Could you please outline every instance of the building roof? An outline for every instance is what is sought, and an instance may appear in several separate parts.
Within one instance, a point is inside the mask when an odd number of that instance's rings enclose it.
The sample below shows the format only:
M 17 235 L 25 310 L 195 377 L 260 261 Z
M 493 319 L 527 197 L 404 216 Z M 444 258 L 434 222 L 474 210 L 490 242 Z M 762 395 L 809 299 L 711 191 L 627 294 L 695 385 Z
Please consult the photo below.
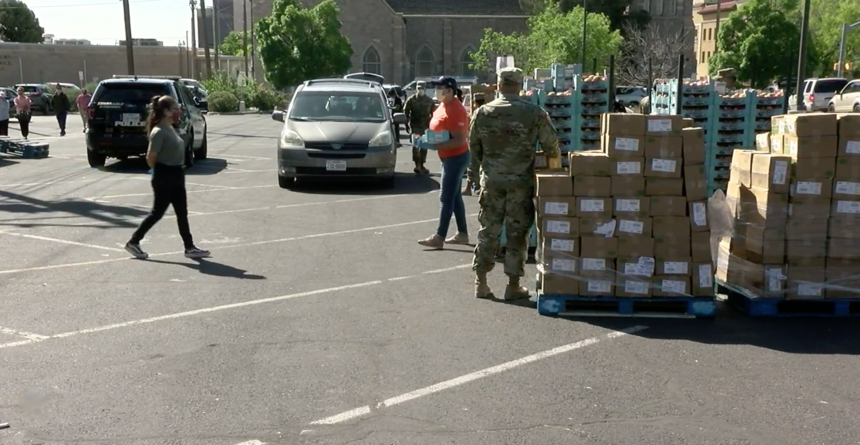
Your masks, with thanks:
M 744 3 L 744 0 L 719 0 L 719 3 L 708 4 L 701 6 L 697 13 L 700 14 L 714 14 L 718 11 L 718 5 L 721 12 L 730 11 L 734 11 L 740 3 Z
M 527 15 L 520 6 L 519 0 L 385 0 L 395 12 L 407 15 L 466 16 L 486 15 L 491 16 L 523 16 Z

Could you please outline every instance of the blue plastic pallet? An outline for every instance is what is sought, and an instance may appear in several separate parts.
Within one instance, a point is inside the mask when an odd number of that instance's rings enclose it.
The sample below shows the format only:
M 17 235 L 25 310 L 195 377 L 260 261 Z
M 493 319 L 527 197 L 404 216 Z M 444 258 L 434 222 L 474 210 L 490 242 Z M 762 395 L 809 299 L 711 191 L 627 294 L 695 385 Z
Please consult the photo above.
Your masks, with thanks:
M 718 283 L 718 293 L 726 295 L 728 303 L 751 317 L 826 317 L 830 318 L 843 317 L 860 317 L 860 298 L 846 298 L 795 300 L 778 297 L 760 297 L 749 294 L 740 289 L 728 286 L 723 283 Z
M 14 139 L 3 137 L 0 141 L 0 153 L 15 154 L 19 155 L 22 158 L 28 159 L 47 158 L 49 155 L 49 144 L 41 142 L 33 142 L 25 140 Z
M 547 316 L 583 316 L 628 317 L 675 318 L 710 318 L 715 316 L 716 308 L 716 297 L 609 297 L 548 294 L 538 293 L 537 304 L 538 313 Z

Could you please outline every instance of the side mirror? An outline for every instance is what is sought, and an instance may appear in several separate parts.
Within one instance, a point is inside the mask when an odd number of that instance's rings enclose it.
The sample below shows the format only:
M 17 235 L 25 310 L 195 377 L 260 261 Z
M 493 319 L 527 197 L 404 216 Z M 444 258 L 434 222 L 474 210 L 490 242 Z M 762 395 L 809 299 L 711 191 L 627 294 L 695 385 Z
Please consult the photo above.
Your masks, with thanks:
M 284 111 L 274 111 L 272 114 L 272 119 L 275 121 L 281 122 L 285 122 L 285 117 L 286 115 Z
M 199 107 L 201 103 L 201 102 L 199 98 L 195 96 L 193 99 L 194 104 Z
M 393 120 L 395 124 L 406 124 L 407 122 L 407 118 L 405 114 L 403 113 L 395 113 L 393 116 Z

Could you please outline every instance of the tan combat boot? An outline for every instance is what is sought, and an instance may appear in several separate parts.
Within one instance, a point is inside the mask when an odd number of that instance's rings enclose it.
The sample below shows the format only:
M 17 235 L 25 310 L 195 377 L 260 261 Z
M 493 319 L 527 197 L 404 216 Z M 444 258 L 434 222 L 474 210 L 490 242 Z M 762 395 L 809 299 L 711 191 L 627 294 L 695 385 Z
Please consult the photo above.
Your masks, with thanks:
M 484 272 L 479 272 L 476 274 L 475 289 L 475 294 L 476 298 L 483 299 L 493 299 L 495 298 L 487 282 L 487 274 Z
M 519 277 L 509 277 L 509 282 L 507 286 L 505 291 L 504 300 L 510 301 L 514 300 L 529 299 L 530 295 L 528 289 L 520 285 L 520 281 Z

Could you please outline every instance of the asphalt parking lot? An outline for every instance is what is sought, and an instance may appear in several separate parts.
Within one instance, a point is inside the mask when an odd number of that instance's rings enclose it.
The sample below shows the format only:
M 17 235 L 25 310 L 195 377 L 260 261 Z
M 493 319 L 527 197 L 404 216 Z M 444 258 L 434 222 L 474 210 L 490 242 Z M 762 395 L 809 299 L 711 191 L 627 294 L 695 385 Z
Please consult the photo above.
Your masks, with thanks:
M 53 117 L 35 117 L 32 137 L 51 141 L 50 159 L 0 159 L 0 421 L 11 425 L 0 433 L 2 445 L 135 444 L 227 445 L 294 444 L 429 445 L 568 444 L 633 445 L 708 444 L 803 445 L 860 443 L 860 339 L 857 320 L 750 320 L 728 308 L 721 308 L 716 320 L 607 319 L 558 319 L 539 317 L 533 308 L 473 299 L 470 247 L 426 252 L 415 241 L 434 232 L 438 215 L 438 176 L 414 177 L 408 146 L 400 151 L 396 189 L 350 184 L 312 185 L 291 192 L 277 187 L 274 155 L 279 125 L 266 116 L 209 116 L 209 159 L 187 172 L 191 225 L 197 244 L 214 252 L 209 260 L 185 260 L 174 219 L 167 215 L 142 244 L 153 255 L 146 261 L 132 260 L 122 247 L 152 203 L 146 166 L 140 161 L 112 162 L 103 170 L 88 168 L 80 122 L 72 115 L 68 136 L 59 139 Z M 473 240 L 477 229 L 477 197 L 466 198 Z M 505 279 L 499 266 L 490 284 L 501 292 Z

